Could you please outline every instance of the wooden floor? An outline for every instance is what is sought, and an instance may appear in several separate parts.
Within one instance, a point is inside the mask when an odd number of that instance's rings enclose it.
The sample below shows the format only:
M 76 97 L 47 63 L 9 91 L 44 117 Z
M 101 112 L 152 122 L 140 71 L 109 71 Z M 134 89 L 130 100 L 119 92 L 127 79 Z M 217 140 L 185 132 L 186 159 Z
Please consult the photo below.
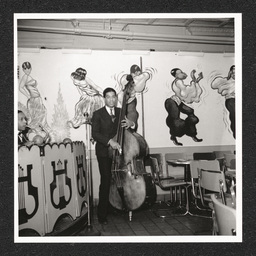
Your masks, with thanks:
M 188 215 L 184 216 L 179 216 L 179 212 L 177 212 L 177 208 L 169 207 L 165 205 L 156 203 L 153 206 L 133 212 L 132 221 L 129 221 L 129 217 L 127 212 L 113 211 L 108 215 L 108 224 L 104 225 L 100 224 L 97 219 L 96 208 L 93 210 L 92 223 L 91 221 L 93 231 L 100 236 L 174 236 L 212 235 L 212 219 Z M 86 235 L 87 229 L 84 229 L 75 235 L 81 236 Z

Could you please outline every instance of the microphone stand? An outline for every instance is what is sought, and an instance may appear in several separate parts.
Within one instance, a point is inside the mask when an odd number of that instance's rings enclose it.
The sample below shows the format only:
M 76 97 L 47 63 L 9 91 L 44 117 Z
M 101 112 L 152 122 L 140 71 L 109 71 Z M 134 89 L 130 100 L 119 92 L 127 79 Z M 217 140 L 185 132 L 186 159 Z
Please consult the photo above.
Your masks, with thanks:
M 79 233 L 79 236 L 99 236 L 101 235 L 100 231 L 96 230 L 94 230 L 92 225 L 91 218 L 91 212 L 92 214 L 91 208 L 92 188 L 92 184 L 91 165 L 91 139 L 90 141 L 91 133 L 91 124 L 87 122 L 85 123 L 86 133 L 86 161 L 87 173 L 86 177 L 87 189 L 87 200 L 88 214 L 87 212 L 88 217 L 88 221 L 87 226 L 84 230 Z M 88 114 L 86 114 L 87 119 L 88 121 Z

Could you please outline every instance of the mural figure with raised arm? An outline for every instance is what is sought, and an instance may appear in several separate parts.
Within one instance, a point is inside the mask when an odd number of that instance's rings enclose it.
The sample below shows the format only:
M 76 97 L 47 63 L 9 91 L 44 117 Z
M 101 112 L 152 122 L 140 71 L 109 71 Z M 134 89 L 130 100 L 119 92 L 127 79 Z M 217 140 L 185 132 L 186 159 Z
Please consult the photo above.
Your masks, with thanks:
M 170 73 L 176 79 L 172 82 L 171 86 L 174 93 L 170 98 L 166 99 L 165 103 L 165 107 L 168 113 L 168 115 L 166 119 L 166 123 L 169 128 L 170 138 L 174 144 L 182 146 L 182 143 L 178 142 L 177 137 L 181 137 L 185 135 L 189 136 L 196 142 L 200 142 L 204 139 L 197 138 L 197 132 L 196 125 L 199 121 L 199 119 L 194 113 L 194 109 L 188 106 L 188 104 L 197 103 L 200 101 L 200 97 L 202 93 L 202 89 L 199 84 L 199 81 L 203 78 L 203 74 L 199 73 L 197 79 L 195 75 L 196 71 L 192 70 L 190 74 L 191 78 L 191 83 L 187 85 L 183 82 L 187 78 L 187 74 L 178 68 L 173 68 Z M 188 116 L 184 120 L 180 116 L 180 112 Z

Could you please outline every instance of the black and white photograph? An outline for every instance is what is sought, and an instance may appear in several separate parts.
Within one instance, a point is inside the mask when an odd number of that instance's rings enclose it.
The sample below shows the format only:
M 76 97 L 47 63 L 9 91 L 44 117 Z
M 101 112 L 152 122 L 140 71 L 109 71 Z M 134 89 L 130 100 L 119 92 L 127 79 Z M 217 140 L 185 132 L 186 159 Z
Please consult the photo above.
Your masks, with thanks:
M 242 13 L 64 13 L 14 13 L 14 219 L 14 243 L 120 243 L 124 242 L 161 243 L 189 242 L 228 243 L 242 242 L 243 230 L 242 165 Z

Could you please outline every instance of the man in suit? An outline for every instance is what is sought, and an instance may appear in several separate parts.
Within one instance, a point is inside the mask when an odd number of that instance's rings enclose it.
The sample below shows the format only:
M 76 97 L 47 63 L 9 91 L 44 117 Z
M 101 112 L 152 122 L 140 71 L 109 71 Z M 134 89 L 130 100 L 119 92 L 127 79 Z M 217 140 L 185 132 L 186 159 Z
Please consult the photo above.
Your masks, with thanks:
M 23 146 L 21 145 L 30 146 L 34 143 L 28 140 L 27 134 L 30 129 L 31 128 L 27 127 L 27 119 L 25 115 L 22 111 L 18 110 L 18 146 Z
M 116 91 L 112 88 L 107 87 L 103 92 L 103 96 L 105 101 L 105 106 L 99 109 L 93 113 L 92 122 L 92 136 L 96 143 L 95 149 L 100 173 L 99 201 L 97 214 L 99 223 L 103 224 L 107 224 L 107 217 L 109 201 L 109 194 L 111 178 L 111 171 L 112 159 L 109 155 L 109 147 L 121 151 L 121 147 L 118 142 L 114 138 L 116 134 L 118 126 L 120 113 L 121 109 L 116 107 L 117 101 L 117 96 Z M 125 119 L 121 121 L 121 126 L 127 129 L 135 127 L 135 123 L 125 117 Z

